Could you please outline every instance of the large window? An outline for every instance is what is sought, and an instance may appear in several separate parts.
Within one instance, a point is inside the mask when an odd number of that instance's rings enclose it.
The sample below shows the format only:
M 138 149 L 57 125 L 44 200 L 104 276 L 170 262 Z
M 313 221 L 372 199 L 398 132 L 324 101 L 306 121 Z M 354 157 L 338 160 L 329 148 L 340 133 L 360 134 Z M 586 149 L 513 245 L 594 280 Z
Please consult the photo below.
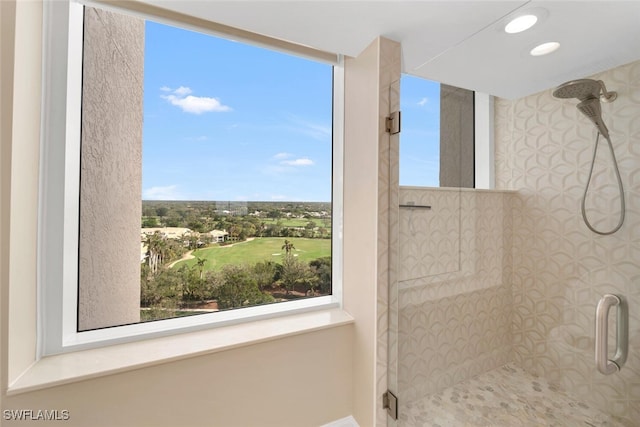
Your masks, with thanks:
M 52 159 L 46 168 L 52 176 L 63 170 L 62 180 L 47 182 L 45 206 L 56 215 L 43 223 L 48 269 L 59 273 L 44 278 L 46 293 L 75 303 L 75 316 L 53 311 L 53 323 L 63 324 L 53 336 L 70 334 L 70 320 L 76 322 L 72 332 L 87 334 L 105 328 L 202 314 L 200 323 L 234 320 L 244 315 L 222 315 L 231 309 L 244 308 L 250 316 L 335 302 L 332 259 L 338 244 L 333 237 L 334 216 L 332 175 L 340 172 L 340 165 L 333 165 L 333 94 L 336 63 L 304 58 L 114 11 L 72 5 L 66 99 L 67 121 L 60 140 L 52 136 Z M 57 232 L 61 238 L 60 257 L 51 256 Z M 74 33 L 81 35 L 77 56 L 73 50 Z M 258 306 L 280 307 L 258 312 L 247 308 Z M 47 230 L 56 224 L 65 226 L 61 232 Z M 70 341 L 84 342 L 78 335 Z

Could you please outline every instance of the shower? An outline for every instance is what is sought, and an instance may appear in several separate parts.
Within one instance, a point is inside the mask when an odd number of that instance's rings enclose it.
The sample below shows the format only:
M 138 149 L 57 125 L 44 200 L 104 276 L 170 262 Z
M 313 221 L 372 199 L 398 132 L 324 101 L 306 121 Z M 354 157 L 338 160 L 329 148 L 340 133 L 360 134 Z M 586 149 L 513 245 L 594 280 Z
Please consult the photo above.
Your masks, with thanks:
M 563 99 L 570 98 L 576 98 L 581 101 L 577 104 L 578 110 L 582 112 L 595 126 L 598 131 L 595 143 L 590 170 L 581 203 L 581 211 L 583 219 L 587 227 L 595 233 L 602 235 L 609 235 L 614 233 L 620 229 L 623 224 L 625 215 L 625 202 L 623 186 L 618 166 L 609 132 L 602 118 L 602 114 L 600 101 L 607 102 L 612 102 L 617 98 L 617 93 L 612 91 L 607 91 L 604 82 L 600 80 L 584 79 L 579 79 L 564 83 L 557 87 L 553 92 L 554 97 Z M 589 221 L 586 214 L 585 203 L 594 168 L 599 140 L 601 135 L 607 140 L 613 163 L 619 189 L 621 210 L 618 224 L 613 229 L 606 231 L 602 231 L 595 228 Z

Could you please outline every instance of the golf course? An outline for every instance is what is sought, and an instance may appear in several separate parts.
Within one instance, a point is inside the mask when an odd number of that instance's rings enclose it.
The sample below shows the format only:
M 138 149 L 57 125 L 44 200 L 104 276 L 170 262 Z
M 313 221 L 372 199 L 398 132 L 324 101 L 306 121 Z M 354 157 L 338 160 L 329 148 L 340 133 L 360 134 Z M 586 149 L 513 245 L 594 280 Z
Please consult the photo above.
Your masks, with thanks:
M 191 253 L 194 258 L 184 260 L 176 263 L 172 268 L 179 268 L 184 265 L 191 267 L 197 263 L 197 259 L 205 259 L 204 271 L 220 270 L 225 264 L 254 264 L 261 261 L 271 261 L 280 263 L 285 252 L 283 248 L 285 239 L 281 237 L 265 238 L 257 237 L 245 241 L 223 246 L 214 246 L 196 250 Z M 324 239 L 289 238 L 288 241 L 292 243 L 294 247 L 291 252 L 295 256 L 302 261 L 308 262 L 318 258 L 326 257 L 331 255 L 331 239 Z

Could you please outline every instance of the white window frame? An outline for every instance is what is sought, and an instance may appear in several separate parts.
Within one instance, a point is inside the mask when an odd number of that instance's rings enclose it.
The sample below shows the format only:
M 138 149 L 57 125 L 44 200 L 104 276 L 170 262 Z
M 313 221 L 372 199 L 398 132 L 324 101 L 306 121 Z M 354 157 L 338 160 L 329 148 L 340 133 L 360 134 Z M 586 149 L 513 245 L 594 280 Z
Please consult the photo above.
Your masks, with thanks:
M 475 99 L 474 118 L 475 140 L 475 189 L 495 189 L 495 159 L 494 136 L 494 97 L 484 93 L 474 92 Z
M 342 286 L 343 248 L 342 235 L 343 213 L 343 128 L 344 106 L 344 68 L 342 58 L 335 54 L 335 61 L 327 60 L 332 56 L 320 51 L 316 57 L 305 48 L 303 55 L 320 62 L 327 62 L 334 66 L 333 93 L 332 264 L 332 295 L 179 318 L 155 321 L 81 332 L 77 332 L 78 302 L 78 264 L 80 145 L 82 61 L 82 33 L 83 7 L 92 3 L 73 1 L 45 1 L 44 11 L 43 106 L 38 224 L 38 332 L 37 357 L 98 347 L 179 333 L 189 332 L 310 311 L 342 307 Z M 145 18 L 218 36 L 226 36 L 209 28 L 196 27 L 157 16 L 141 15 Z M 273 49 L 301 56 L 300 51 L 283 48 L 281 41 L 274 40 Z M 256 35 L 255 45 L 268 46 L 264 36 Z M 124 10 L 131 14 L 141 16 L 139 12 Z

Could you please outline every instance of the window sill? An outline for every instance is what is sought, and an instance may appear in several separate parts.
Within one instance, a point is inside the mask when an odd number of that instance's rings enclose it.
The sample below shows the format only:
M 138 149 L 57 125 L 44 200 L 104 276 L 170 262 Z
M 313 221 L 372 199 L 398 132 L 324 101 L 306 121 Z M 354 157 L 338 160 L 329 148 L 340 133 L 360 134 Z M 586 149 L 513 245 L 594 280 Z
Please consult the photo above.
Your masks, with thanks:
M 88 379 L 198 356 L 214 353 L 281 338 L 349 324 L 354 322 L 353 318 L 341 309 L 324 310 L 244 323 L 235 325 L 104 347 L 49 356 L 42 358 L 33 365 L 7 389 L 7 395 L 13 395 Z

